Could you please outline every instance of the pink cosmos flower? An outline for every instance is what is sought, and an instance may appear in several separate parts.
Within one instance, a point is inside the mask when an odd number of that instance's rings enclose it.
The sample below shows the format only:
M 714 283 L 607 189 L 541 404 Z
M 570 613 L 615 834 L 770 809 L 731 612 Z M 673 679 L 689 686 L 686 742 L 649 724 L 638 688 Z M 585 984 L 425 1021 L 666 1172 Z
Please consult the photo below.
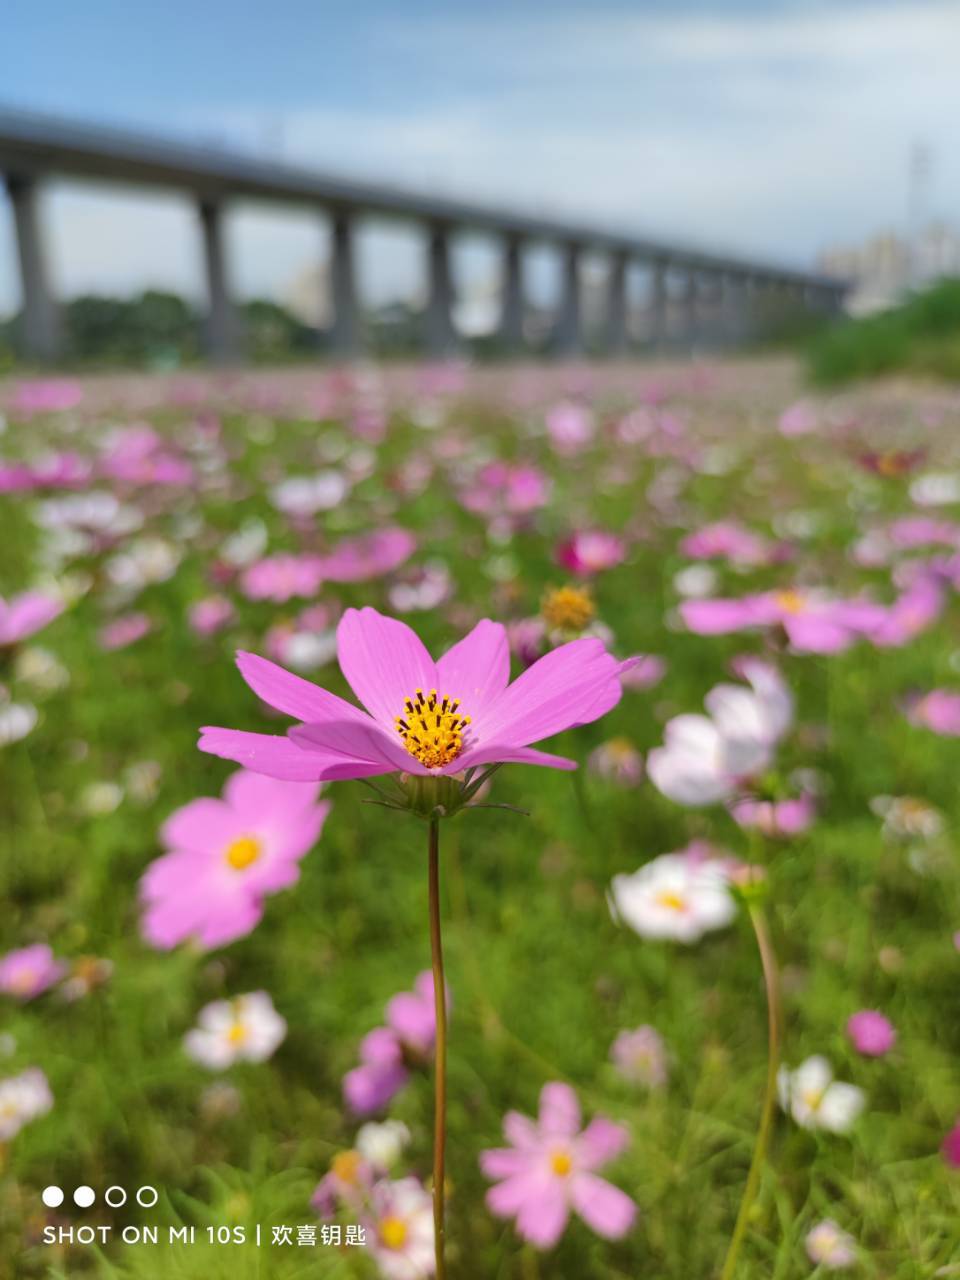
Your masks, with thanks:
M 393 1181 L 383 1178 L 375 1183 L 361 1219 L 367 1237 L 367 1248 L 384 1280 L 422 1280 L 435 1274 L 434 1227 L 431 1196 L 416 1178 L 409 1177 Z
M 126 485 L 157 485 L 180 486 L 190 485 L 194 479 L 194 468 L 184 459 L 151 427 L 144 423 L 123 429 L 112 438 L 100 465 L 103 474 Z
M 0 990 L 22 1001 L 33 999 L 57 983 L 67 971 L 67 966 L 55 958 L 50 947 L 45 944 L 36 944 L 6 954 L 0 961 Z
M 284 782 L 239 769 L 225 782 L 222 799 L 202 798 L 190 802 L 169 816 L 159 836 L 169 851 L 149 866 L 140 884 L 144 904 L 143 933 L 156 948 L 169 949 L 190 937 L 205 949 L 222 946 L 250 932 L 262 918 L 265 897 L 295 883 L 299 876 L 299 863 L 319 837 L 331 804 L 317 801 L 316 783 Z
M 240 585 L 243 593 L 249 600 L 268 600 L 274 603 L 285 603 L 295 597 L 309 598 L 316 594 L 324 578 L 319 557 L 315 555 L 299 555 L 283 553 L 274 556 L 263 558 L 248 566 L 242 575 Z
M 636 1214 L 636 1204 L 619 1189 L 596 1175 L 595 1170 L 620 1154 L 629 1142 L 626 1128 L 598 1116 L 581 1132 L 580 1108 L 574 1091 L 564 1083 L 549 1083 L 541 1090 L 538 1122 L 511 1111 L 504 1119 L 504 1134 L 512 1146 L 483 1152 L 479 1160 L 484 1175 L 499 1182 L 487 1192 L 486 1203 L 497 1217 L 515 1217 L 518 1234 L 538 1248 L 547 1249 L 556 1244 L 565 1229 L 572 1209 L 596 1232 L 607 1239 L 619 1239 L 629 1231 Z
M 546 427 L 554 450 L 560 457 L 571 457 L 581 452 L 592 443 L 595 432 L 595 423 L 592 411 L 585 406 L 572 401 L 565 401 L 557 404 L 548 411 L 546 417 Z
M 192 630 L 203 637 L 213 635 L 231 622 L 236 614 L 232 601 L 223 596 L 216 595 L 205 598 L 194 603 L 190 608 L 188 614 L 188 621 Z
M 550 481 L 544 473 L 532 465 L 494 462 L 482 468 L 460 495 L 460 502 L 471 513 L 499 517 L 525 515 L 544 506 L 549 497 Z
M 51 378 L 34 381 L 22 382 L 17 386 L 13 401 L 13 408 L 20 413 L 48 413 L 62 411 L 75 407 L 82 400 L 83 388 L 79 382 L 66 379 Z
M 148 634 L 152 629 L 152 623 L 149 617 L 141 612 L 132 612 L 120 616 L 100 629 L 99 638 L 100 647 L 107 651 L 113 651 L 128 647 Z
M 861 1010 L 851 1016 L 846 1025 L 847 1034 L 857 1051 L 865 1056 L 876 1057 L 885 1056 L 893 1047 L 896 1041 L 896 1032 L 891 1022 L 880 1012 L 873 1010 Z
M 690 534 L 680 543 L 681 554 L 694 559 L 723 559 L 737 565 L 752 566 L 766 563 L 770 557 L 769 547 L 765 540 L 735 521 L 723 521 L 709 524 Z
M 653 1026 L 645 1025 L 630 1031 L 621 1031 L 614 1041 L 610 1051 L 610 1056 L 621 1076 L 628 1081 L 652 1089 L 665 1086 L 668 1076 L 667 1054 L 662 1038 Z
M 938 687 L 924 695 L 911 699 L 907 706 L 907 718 L 916 726 L 925 727 L 942 736 L 960 736 L 960 693 Z
M 390 527 L 341 541 L 332 552 L 319 558 L 318 567 L 323 579 L 332 582 L 363 582 L 389 573 L 407 560 L 416 549 L 416 537 L 409 531 L 399 527 Z
M 865 600 L 835 600 L 790 588 L 735 599 L 721 598 L 685 601 L 678 607 L 685 625 L 693 632 L 704 635 L 725 634 L 747 629 L 779 625 L 784 628 L 791 646 L 796 652 L 830 654 L 847 649 L 859 635 L 869 632 L 887 618 L 884 606 Z
M 885 614 L 869 632 L 869 640 L 878 647 L 901 647 L 926 630 L 939 616 L 944 604 L 944 590 L 933 578 L 924 576 L 919 578 L 886 610 Z
M 433 975 L 429 970 L 417 976 L 413 992 L 402 992 L 391 999 L 386 1008 L 387 1026 L 376 1028 L 365 1037 L 360 1046 L 361 1064 L 346 1074 L 343 1083 L 344 1099 L 356 1115 L 367 1115 L 382 1109 L 409 1081 L 411 1067 L 423 1065 L 432 1058 L 436 1033 Z
M 244 679 L 264 702 L 302 721 L 281 737 L 215 727 L 201 729 L 200 749 L 277 778 L 300 781 L 363 778 L 395 772 L 425 777 L 456 774 L 487 763 L 525 763 L 572 770 L 575 761 L 536 750 L 530 744 L 573 726 L 593 722 L 616 705 L 621 695 L 620 674 L 633 664 L 615 660 L 596 638 L 581 638 L 551 650 L 510 685 L 507 635 L 503 626 L 485 619 L 435 663 L 415 633 L 405 624 L 368 608 L 346 610 L 337 629 L 338 660 L 343 673 L 365 711 L 258 656 L 240 652 L 237 661 Z
M 560 564 L 575 574 L 589 576 L 614 567 L 622 563 L 626 555 L 626 546 L 624 540 L 616 534 L 601 530 L 587 530 L 575 533 L 558 548 L 557 559 Z
M 774 801 L 751 797 L 744 798 L 730 804 L 730 813 L 740 827 L 758 829 L 767 837 L 784 838 L 801 834 L 811 826 L 816 816 L 816 802 L 810 794 L 804 794 L 797 797 Z
M 38 591 L 28 591 L 5 600 L 0 596 L 0 647 L 13 645 L 34 634 L 46 626 L 64 610 L 62 601 Z
M 778 424 L 779 433 L 786 437 L 791 437 L 810 434 L 816 431 L 819 425 L 819 417 L 816 407 L 808 401 L 798 401 L 791 405 L 781 414 Z

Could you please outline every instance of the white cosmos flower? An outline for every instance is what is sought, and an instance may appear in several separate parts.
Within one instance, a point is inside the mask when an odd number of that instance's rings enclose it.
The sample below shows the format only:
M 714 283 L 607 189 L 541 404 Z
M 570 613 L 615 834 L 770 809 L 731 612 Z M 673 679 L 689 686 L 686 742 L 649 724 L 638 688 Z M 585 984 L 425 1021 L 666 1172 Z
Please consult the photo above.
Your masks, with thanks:
M 371 1194 L 372 1220 L 365 1220 L 367 1247 L 385 1280 L 420 1280 L 433 1275 L 435 1270 L 433 1213 L 431 1196 L 414 1177 L 407 1177 L 395 1182 L 381 1180 L 374 1185 Z
M 15 1076 L 0 1080 L 0 1141 L 9 1141 L 29 1121 L 49 1111 L 53 1104 L 53 1098 L 45 1074 L 39 1068 L 30 1068 Z
M 809 1258 L 815 1265 L 822 1266 L 829 1270 L 838 1270 L 848 1268 L 856 1262 L 856 1242 L 852 1236 L 840 1228 L 836 1222 L 831 1219 L 825 1219 L 811 1229 L 805 1239 L 805 1247 Z
M 38 723 L 38 710 L 30 704 L 0 701 L 0 746 L 15 742 L 27 736 Z
M 396 1120 L 388 1120 L 381 1123 L 371 1122 L 362 1125 L 356 1136 L 354 1147 L 373 1167 L 388 1171 L 396 1162 L 409 1142 L 411 1136 L 408 1128 L 403 1122 Z
M 223 1070 L 239 1060 L 261 1062 L 269 1058 L 286 1036 L 287 1023 L 277 1012 L 268 994 L 262 990 L 227 1000 L 215 1001 L 204 1007 L 198 1017 L 198 1025 L 184 1037 L 184 1048 L 188 1055 L 202 1065 L 214 1070 Z
M 287 478 L 272 487 L 269 494 L 271 503 L 284 514 L 295 516 L 309 516 L 318 512 L 332 509 L 341 503 L 349 490 L 348 482 L 339 470 L 327 469 L 310 476 L 296 476 Z
M 648 773 L 655 786 L 667 797 L 679 803 L 694 806 L 710 804 L 733 796 L 740 779 L 759 772 L 769 764 L 776 744 L 793 720 L 793 697 L 775 668 L 759 660 L 745 659 L 738 667 L 752 687 L 724 683 L 713 688 L 704 700 L 709 715 L 685 714 L 668 721 L 664 731 L 664 745 L 649 753 Z
M 248 521 L 225 539 L 220 548 L 220 555 L 226 563 L 236 568 L 243 567 L 252 563 L 262 556 L 267 546 L 268 536 L 266 525 L 257 518 Z
M 836 1133 L 845 1133 L 851 1128 L 863 1109 L 866 1099 L 862 1090 L 853 1085 L 835 1080 L 830 1063 L 820 1054 L 809 1058 L 799 1067 L 792 1071 L 785 1066 L 781 1067 L 778 1076 L 778 1090 L 781 1105 L 802 1128 L 825 1130 Z
M 612 914 L 643 937 L 671 939 L 686 943 L 697 942 L 705 932 L 725 927 L 734 918 L 736 908 L 723 868 L 709 862 L 695 861 L 680 853 L 669 853 L 656 858 L 633 874 L 614 876 L 611 887 L 610 902 Z

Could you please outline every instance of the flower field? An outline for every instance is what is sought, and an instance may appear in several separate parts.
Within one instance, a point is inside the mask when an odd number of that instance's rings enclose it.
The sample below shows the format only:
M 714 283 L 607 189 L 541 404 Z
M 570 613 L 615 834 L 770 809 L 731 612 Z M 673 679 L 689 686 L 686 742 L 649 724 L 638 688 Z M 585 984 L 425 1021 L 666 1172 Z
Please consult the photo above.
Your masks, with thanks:
M 960 396 L 955 389 L 889 383 L 826 397 L 806 393 L 791 363 L 771 360 L 700 365 L 388 369 L 13 382 L 0 386 L 0 885 L 0 1276 L 203 1280 L 301 1277 L 480 1280 L 783 1280 L 835 1272 L 880 1280 L 960 1275 L 960 865 Z

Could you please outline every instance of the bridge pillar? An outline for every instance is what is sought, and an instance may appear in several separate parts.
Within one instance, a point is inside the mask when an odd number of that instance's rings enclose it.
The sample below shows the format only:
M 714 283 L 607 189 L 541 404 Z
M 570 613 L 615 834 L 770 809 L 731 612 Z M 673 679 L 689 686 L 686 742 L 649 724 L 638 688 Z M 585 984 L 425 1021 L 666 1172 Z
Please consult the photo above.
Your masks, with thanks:
M 343 212 L 335 212 L 331 224 L 329 285 L 333 312 L 329 331 L 330 353 L 338 359 L 350 359 L 358 354 L 359 347 L 357 291 L 356 287 L 353 224 L 349 215 Z
M 554 346 L 557 355 L 567 358 L 574 358 L 582 354 L 581 292 L 580 283 L 580 246 L 575 241 L 566 245 L 563 269 L 563 285 L 554 334 Z
M 700 334 L 700 327 L 698 309 L 699 284 L 697 270 L 687 267 L 679 301 L 680 311 L 680 343 L 695 346 Z
M 651 262 L 649 295 L 647 311 L 646 337 L 653 349 L 660 350 L 665 345 L 668 334 L 668 297 L 666 277 L 668 264 L 660 258 Z
M 21 340 L 23 351 L 28 358 L 43 362 L 54 360 L 61 353 L 62 331 L 59 312 L 51 291 L 41 231 L 37 181 L 29 176 L 8 175 L 6 183 L 13 211 L 21 280 L 22 303 L 21 326 Z
M 430 359 L 441 360 L 452 356 L 456 348 L 456 336 L 452 316 L 454 295 L 449 256 L 449 236 L 446 226 L 436 225 L 430 229 L 428 247 L 428 292 L 425 322 L 426 351 Z
M 628 255 L 623 252 L 617 252 L 611 259 L 609 264 L 606 327 L 606 337 L 607 355 L 622 355 L 628 350 L 628 308 L 627 283 Z
M 208 312 L 205 325 L 205 346 L 208 357 L 214 364 L 234 364 L 240 359 L 240 337 L 238 321 L 230 294 L 225 249 L 222 205 L 217 201 L 201 199 L 198 207 L 202 233 L 205 269 L 208 295 Z
M 522 243 L 518 237 L 510 236 L 505 240 L 502 285 L 502 305 L 500 323 L 500 340 L 507 351 L 518 351 L 524 346 L 524 332 L 523 328 L 524 310 Z

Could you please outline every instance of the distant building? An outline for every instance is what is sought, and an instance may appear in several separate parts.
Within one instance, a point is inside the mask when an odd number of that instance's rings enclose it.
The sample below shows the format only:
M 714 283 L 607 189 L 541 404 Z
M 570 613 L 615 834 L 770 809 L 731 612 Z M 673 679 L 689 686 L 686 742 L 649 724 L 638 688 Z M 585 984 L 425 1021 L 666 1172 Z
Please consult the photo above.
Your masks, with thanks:
M 865 315 L 894 306 L 908 291 L 931 283 L 946 276 L 960 276 L 960 234 L 945 223 L 930 224 L 913 242 L 893 232 L 879 233 L 857 247 L 837 247 L 826 250 L 818 257 L 817 268 L 825 273 L 838 275 L 853 281 L 854 286 L 846 302 L 847 310 L 853 315 Z

